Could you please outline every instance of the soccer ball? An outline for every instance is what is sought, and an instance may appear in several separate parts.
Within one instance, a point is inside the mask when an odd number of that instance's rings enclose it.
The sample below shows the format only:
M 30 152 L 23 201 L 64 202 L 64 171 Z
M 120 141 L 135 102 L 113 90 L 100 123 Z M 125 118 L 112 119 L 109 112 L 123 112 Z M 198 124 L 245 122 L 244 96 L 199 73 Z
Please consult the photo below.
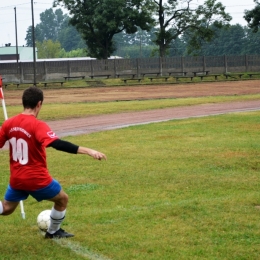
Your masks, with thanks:
M 50 216 L 51 210 L 45 210 L 41 212 L 37 217 L 37 224 L 39 228 L 41 231 L 45 231 L 46 232 L 50 224 Z

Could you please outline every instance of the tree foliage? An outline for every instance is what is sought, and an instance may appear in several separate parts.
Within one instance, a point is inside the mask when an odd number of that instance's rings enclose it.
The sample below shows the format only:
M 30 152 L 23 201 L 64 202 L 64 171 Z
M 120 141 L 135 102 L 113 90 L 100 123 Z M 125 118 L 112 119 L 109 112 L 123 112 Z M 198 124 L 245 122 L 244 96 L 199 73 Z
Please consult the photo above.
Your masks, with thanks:
M 259 56 L 260 52 L 260 43 L 259 45 L 260 39 L 260 30 L 259 30 L 256 32 L 255 33 L 252 29 L 245 27 L 244 28 L 244 35 L 245 35 L 243 44 L 244 42 L 243 54 L 254 54 L 252 55 L 258 54 Z M 239 41 L 236 42 L 239 44 Z
M 232 25 L 229 27 L 225 27 L 219 28 L 212 25 L 211 29 L 214 33 L 214 35 L 210 42 L 205 40 L 201 40 L 200 45 L 201 43 L 200 49 L 193 49 L 192 51 L 188 43 L 186 49 L 186 54 L 197 55 L 201 56 L 222 55 L 239 55 L 243 54 L 245 45 L 245 31 L 242 26 L 238 25 Z M 190 42 L 189 34 L 184 35 L 185 42 Z
M 248 27 L 243 27 L 239 24 L 233 25 L 227 25 L 231 17 L 225 13 L 225 9 L 223 5 L 215 0 L 207 0 L 203 6 L 196 6 L 192 5 L 192 0 L 176 0 L 160 1 L 150 0 L 149 8 L 143 6 L 140 10 L 144 9 L 151 17 L 161 12 L 156 26 L 148 30 L 152 20 L 142 21 L 144 27 L 138 27 L 137 16 L 135 11 L 132 19 L 131 10 L 128 10 L 128 20 L 125 12 L 119 8 L 116 8 L 113 3 L 117 6 L 119 2 L 126 5 L 129 2 L 121 0 L 102 0 L 99 5 L 94 1 L 85 1 L 88 5 L 88 9 L 82 9 L 75 17 L 79 20 L 82 14 L 82 27 L 85 22 L 88 29 L 85 33 L 71 24 L 71 17 L 63 14 L 62 10 L 48 9 L 40 15 L 42 21 L 35 28 L 35 34 L 38 50 L 38 57 L 42 58 L 69 57 L 79 57 L 90 56 L 100 58 L 104 58 L 111 55 L 116 55 L 126 58 L 170 56 L 203 55 L 230 55 L 253 54 L 260 54 L 260 31 L 258 31 L 258 23 L 251 21 Z M 27 46 L 32 46 L 32 28 L 28 27 L 26 35 Z M 110 4 L 118 12 L 118 16 L 116 20 L 110 10 L 103 8 Z M 105 50 L 104 48 L 108 35 L 112 37 L 110 43 L 111 49 Z M 72 0 L 68 2 L 72 5 L 74 12 L 79 1 Z M 144 1 L 138 0 L 134 3 L 143 5 Z M 244 12 L 247 14 L 256 14 L 257 12 L 250 13 L 253 10 Z M 91 22 L 85 21 L 87 16 Z M 86 45 L 86 42 L 90 45 L 91 49 Z M 93 36 L 90 28 L 93 28 Z M 258 1 L 256 7 L 259 7 Z M 139 18 L 142 19 L 141 13 Z M 182 6 L 178 5 L 182 2 Z M 121 14 L 121 21 L 119 15 Z M 87 14 L 85 15 L 82 10 Z
M 63 49 L 61 50 L 59 54 L 59 58 L 68 58 L 81 57 L 85 57 L 87 56 L 86 49 L 79 48 L 79 49 L 72 50 L 67 52 Z
M 58 41 L 54 42 L 51 40 L 45 40 L 42 42 L 36 42 L 36 46 L 38 51 L 38 55 L 37 55 L 39 59 L 48 58 L 59 58 L 59 55 L 61 51 L 61 46 L 59 42 Z
M 64 26 L 64 22 L 69 17 L 65 14 L 64 16 L 62 9 L 57 9 L 54 11 L 55 10 L 51 8 L 44 11 L 44 12 L 40 14 L 40 19 L 41 23 L 40 23 L 35 27 L 42 33 L 41 37 L 45 40 L 50 40 L 54 41 L 58 40 L 59 33 Z
M 45 40 L 52 40 L 53 42 L 60 41 L 61 47 L 65 49 L 65 51 L 70 51 L 74 49 L 83 48 L 87 48 L 81 36 L 78 32 L 75 27 L 71 26 L 69 22 L 70 18 L 67 14 L 63 14 L 63 12 L 60 8 L 55 10 L 51 8 L 46 10 L 40 14 L 40 23 L 35 26 L 35 40 L 38 42 L 42 42 Z M 32 26 L 29 26 L 26 33 L 26 46 L 32 47 L 33 43 L 32 38 Z
M 31 47 L 33 47 L 32 31 L 32 26 L 29 26 L 26 32 L 26 39 L 25 37 L 26 42 L 26 46 Z M 44 40 L 42 36 L 41 31 L 36 26 L 35 31 L 35 41 L 42 42 Z
M 77 29 L 82 35 L 88 47 L 89 55 L 101 59 L 107 59 L 116 49 L 113 39 L 114 35 L 124 31 L 128 34 L 132 34 L 136 32 L 139 26 L 143 30 L 149 30 L 153 21 L 150 11 L 150 0 L 103 0 L 99 1 L 93 0 L 84 1 L 78 0 L 57 0 L 53 2 L 55 6 L 62 3 L 68 9 L 71 16 L 71 24 L 77 28 Z
M 76 49 L 80 49 L 81 48 L 86 50 L 87 48 L 87 47 L 82 37 L 75 27 L 70 24 L 70 20 L 68 17 L 64 22 L 63 27 L 59 33 L 58 38 L 58 40 L 61 44 L 62 48 L 64 48 L 64 50 L 68 52 Z
M 210 29 L 214 31 L 214 36 L 210 42 L 201 39 L 201 44 L 200 49 L 195 49 L 191 52 L 189 45 L 191 34 L 186 32 L 182 35 L 173 41 L 172 41 L 170 46 L 167 50 L 167 56 L 173 57 L 174 56 L 185 56 L 189 55 L 210 56 L 235 55 L 241 55 L 245 54 L 250 55 L 255 55 L 260 54 L 260 30 L 256 33 L 246 26 L 242 26 L 239 24 L 234 25 L 230 25 L 229 27 L 225 27 L 217 28 L 212 25 Z M 118 39 L 121 43 L 120 48 L 113 54 L 126 58 L 149 57 L 159 57 L 159 52 L 157 52 L 158 47 L 151 43 L 148 45 L 140 46 L 140 43 L 138 41 L 134 42 L 131 41 L 122 43 L 122 40 Z M 139 50 L 141 46 L 142 50 Z
M 64 16 L 61 9 L 54 10 L 51 8 L 46 10 L 40 14 L 40 23 L 35 26 L 35 40 L 39 42 L 43 42 L 44 40 L 48 40 L 57 41 L 59 36 L 59 34 L 64 27 L 65 29 L 68 22 L 68 16 L 65 14 Z M 26 39 L 26 45 L 28 46 L 32 46 L 32 26 L 29 26 L 27 30 L 26 36 L 25 41 Z
M 225 12 L 225 7 L 220 2 L 216 2 L 216 0 L 206 0 L 203 5 L 199 5 L 198 7 L 193 7 L 192 2 L 194 0 L 169 0 L 165 1 L 161 0 L 153 0 L 156 6 L 156 13 L 158 25 L 158 29 L 156 33 L 156 38 L 155 43 L 159 46 L 160 56 L 162 57 L 166 55 L 166 50 L 170 47 L 172 42 L 185 33 L 189 33 L 191 35 L 190 42 L 192 49 L 199 49 L 201 40 L 209 41 L 214 37 L 214 32 L 211 28 L 211 24 L 217 27 L 221 27 L 226 24 L 233 18 Z
M 114 40 L 116 47 L 116 51 L 112 54 L 114 55 L 123 57 L 127 58 L 146 57 L 150 57 L 154 51 L 156 47 L 154 43 L 153 44 L 154 34 L 154 29 L 153 29 L 149 31 L 145 31 L 138 28 L 137 32 L 133 34 L 128 34 L 124 31 L 114 36 Z
M 259 4 L 258 0 L 254 0 L 254 1 L 256 5 L 252 10 L 246 10 L 245 13 L 244 17 L 247 22 L 249 27 L 254 30 L 253 31 L 253 32 L 257 32 L 259 30 L 260 24 L 260 2 Z

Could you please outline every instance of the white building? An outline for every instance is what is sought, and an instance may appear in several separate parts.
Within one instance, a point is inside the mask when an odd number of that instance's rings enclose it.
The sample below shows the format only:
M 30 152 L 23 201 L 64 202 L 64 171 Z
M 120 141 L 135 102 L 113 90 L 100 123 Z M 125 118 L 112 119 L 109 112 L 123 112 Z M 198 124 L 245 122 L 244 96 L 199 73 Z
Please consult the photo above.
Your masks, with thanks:
M 9 44 L 5 44 L 8 45 L 4 47 L 0 47 L 0 61 L 14 60 L 15 61 L 17 60 L 16 51 L 16 46 L 9 46 Z M 25 60 L 29 61 L 29 60 L 33 61 L 33 47 L 30 47 L 18 46 L 18 60 L 21 61 L 25 61 Z M 36 60 L 37 58 L 37 47 L 36 49 Z

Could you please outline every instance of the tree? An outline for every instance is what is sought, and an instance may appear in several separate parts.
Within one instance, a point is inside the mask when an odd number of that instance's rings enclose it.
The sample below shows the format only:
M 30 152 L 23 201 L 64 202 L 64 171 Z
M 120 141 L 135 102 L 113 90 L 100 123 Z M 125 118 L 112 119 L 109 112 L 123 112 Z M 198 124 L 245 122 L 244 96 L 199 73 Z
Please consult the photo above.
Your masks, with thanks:
M 177 37 L 179 38 L 174 39 L 171 43 L 169 50 L 169 56 L 183 56 L 185 55 L 186 45 L 182 38 L 181 38 Z
M 39 59 L 48 58 L 58 58 L 61 51 L 61 46 L 59 42 L 58 41 L 54 42 L 51 40 L 45 40 L 41 43 L 42 42 L 36 42 L 36 46 L 38 51 L 38 57 Z
M 86 50 L 87 48 L 85 42 L 75 27 L 71 25 L 69 21 L 70 21 L 69 16 L 64 22 L 61 30 L 60 31 L 58 35 L 58 39 L 61 44 L 62 48 L 64 48 L 64 50 L 68 52 L 73 50 L 81 48 Z
M 160 56 L 164 57 L 168 48 L 171 46 L 171 42 L 175 40 L 185 32 L 191 34 L 190 41 L 190 45 L 192 45 L 192 49 L 199 49 L 201 40 L 210 41 L 214 35 L 214 30 L 213 32 L 210 26 L 213 25 L 220 28 L 226 24 L 233 18 L 225 12 L 225 7 L 220 3 L 215 0 L 206 0 L 204 4 L 200 5 L 196 8 L 192 7 L 192 0 L 167 0 L 167 2 L 160 0 L 153 0 L 156 6 L 156 14 L 159 20 L 157 20 L 159 27 L 156 33 L 156 38 L 155 42 L 159 47 Z
M 137 32 L 133 34 L 128 34 L 124 31 L 115 35 L 113 39 L 114 39 L 116 44 L 122 46 L 120 47 L 125 46 L 140 45 L 140 41 L 142 44 L 143 45 L 149 45 L 153 44 L 152 41 L 152 36 L 153 38 L 151 31 L 149 31 L 141 30 L 139 27 L 137 31 Z
M 36 26 L 42 34 L 42 38 L 45 40 L 49 40 L 56 41 L 58 38 L 59 33 L 64 26 L 63 27 L 64 21 L 68 18 L 67 14 L 63 15 L 63 11 L 60 9 L 55 10 L 55 11 L 51 8 L 44 11 L 44 12 L 40 14 L 40 19 L 41 23 L 40 23 Z
M 81 57 L 86 57 L 86 50 L 84 49 L 78 49 L 72 50 L 68 52 L 67 52 L 63 49 L 62 49 L 59 54 L 59 58 L 66 58 Z
M 244 47 L 245 43 L 245 31 L 243 27 L 239 24 L 235 24 L 237 25 L 231 25 L 230 27 L 226 28 L 217 28 L 218 32 L 219 30 L 218 37 L 214 37 L 217 41 L 207 53 L 203 55 L 210 55 L 215 47 L 218 51 L 219 52 L 215 54 L 218 55 L 241 55 L 243 52 Z M 209 46 L 212 43 L 208 43 Z
M 26 42 L 26 46 L 29 47 L 33 47 L 32 31 L 32 26 L 29 26 L 26 32 L 26 39 L 25 37 Z M 44 40 L 41 33 L 40 29 L 36 27 L 35 30 L 35 41 L 43 42 L 42 41 Z
M 54 7 L 62 3 L 68 9 L 71 16 L 71 24 L 76 27 L 79 32 L 81 33 L 88 47 L 89 55 L 100 59 L 107 59 L 116 49 L 113 39 L 114 35 L 124 31 L 129 34 L 133 34 L 138 30 L 138 26 L 143 30 L 149 30 L 153 21 L 150 12 L 151 5 L 149 0 L 103 0 L 99 1 L 93 0 L 84 1 L 78 0 L 54 0 Z
M 211 30 L 214 31 L 214 36 L 211 40 L 210 42 L 205 41 L 201 41 L 201 45 L 199 50 L 195 49 L 193 49 L 189 54 L 202 56 L 221 55 L 239 55 L 243 53 L 245 42 L 245 31 L 244 29 L 241 25 L 237 24 L 236 25 L 232 25 L 227 28 L 227 27 L 218 28 L 213 26 L 211 26 Z M 191 40 L 186 38 L 186 42 L 188 42 Z
M 84 41 L 78 31 L 69 23 L 70 19 L 67 14 L 64 15 L 62 10 L 60 9 L 55 10 L 55 12 L 52 8 L 46 10 L 40 14 L 40 23 L 36 25 L 35 30 L 35 40 L 42 43 L 45 40 L 51 40 L 54 42 L 58 40 L 61 44 L 61 47 L 65 49 L 65 51 L 70 51 L 75 49 L 82 48 L 86 49 L 86 45 Z M 29 26 L 26 33 L 26 46 L 32 47 L 32 26 Z
M 259 45 L 260 39 L 260 30 L 259 30 L 256 32 L 254 32 L 254 30 L 247 27 L 244 27 L 245 35 L 245 42 L 243 50 L 243 53 L 240 54 L 244 54 L 259 55 L 260 53 L 260 43 Z
M 68 20 L 68 15 L 63 15 L 62 9 L 58 9 L 54 12 L 52 8 L 46 10 L 40 14 L 40 20 L 41 22 L 35 26 L 35 40 L 41 42 L 43 42 L 43 40 L 49 40 L 56 41 L 60 32 L 64 27 L 64 22 L 68 23 L 67 18 Z M 26 38 L 25 38 L 27 47 L 32 45 L 32 26 L 29 26 L 27 30 Z
M 150 57 L 155 46 L 152 40 L 154 36 L 153 32 L 153 28 L 151 31 L 145 31 L 138 28 L 137 32 L 133 34 L 128 34 L 124 31 L 115 35 L 113 39 L 115 43 L 117 50 L 112 54 L 118 56 L 130 58 L 143 57 Z
M 254 0 L 254 1 L 256 5 L 254 9 L 250 10 L 246 10 L 245 13 L 244 17 L 248 24 L 249 28 L 253 29 L 253 32 L 257 32 L 260 26 L 260 2 L 259 4 L 258 0 Z

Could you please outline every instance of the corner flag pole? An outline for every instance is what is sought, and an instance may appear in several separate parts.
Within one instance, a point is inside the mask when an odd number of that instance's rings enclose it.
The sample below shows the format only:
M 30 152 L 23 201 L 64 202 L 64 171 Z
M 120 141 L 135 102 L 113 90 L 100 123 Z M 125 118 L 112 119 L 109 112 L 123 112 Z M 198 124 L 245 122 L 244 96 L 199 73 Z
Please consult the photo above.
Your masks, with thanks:
M 3 93 L 2 86 L 2 77 L 0 74 L 0 96 L 2 103 L 2 104 L 4 115 L 5 120 L 7 120 L 8 119 L 6 107 Z M 22 218 L 25 219 L 25 215 L 23 202 L 21 199 L 20 203 L 21 213 Z

